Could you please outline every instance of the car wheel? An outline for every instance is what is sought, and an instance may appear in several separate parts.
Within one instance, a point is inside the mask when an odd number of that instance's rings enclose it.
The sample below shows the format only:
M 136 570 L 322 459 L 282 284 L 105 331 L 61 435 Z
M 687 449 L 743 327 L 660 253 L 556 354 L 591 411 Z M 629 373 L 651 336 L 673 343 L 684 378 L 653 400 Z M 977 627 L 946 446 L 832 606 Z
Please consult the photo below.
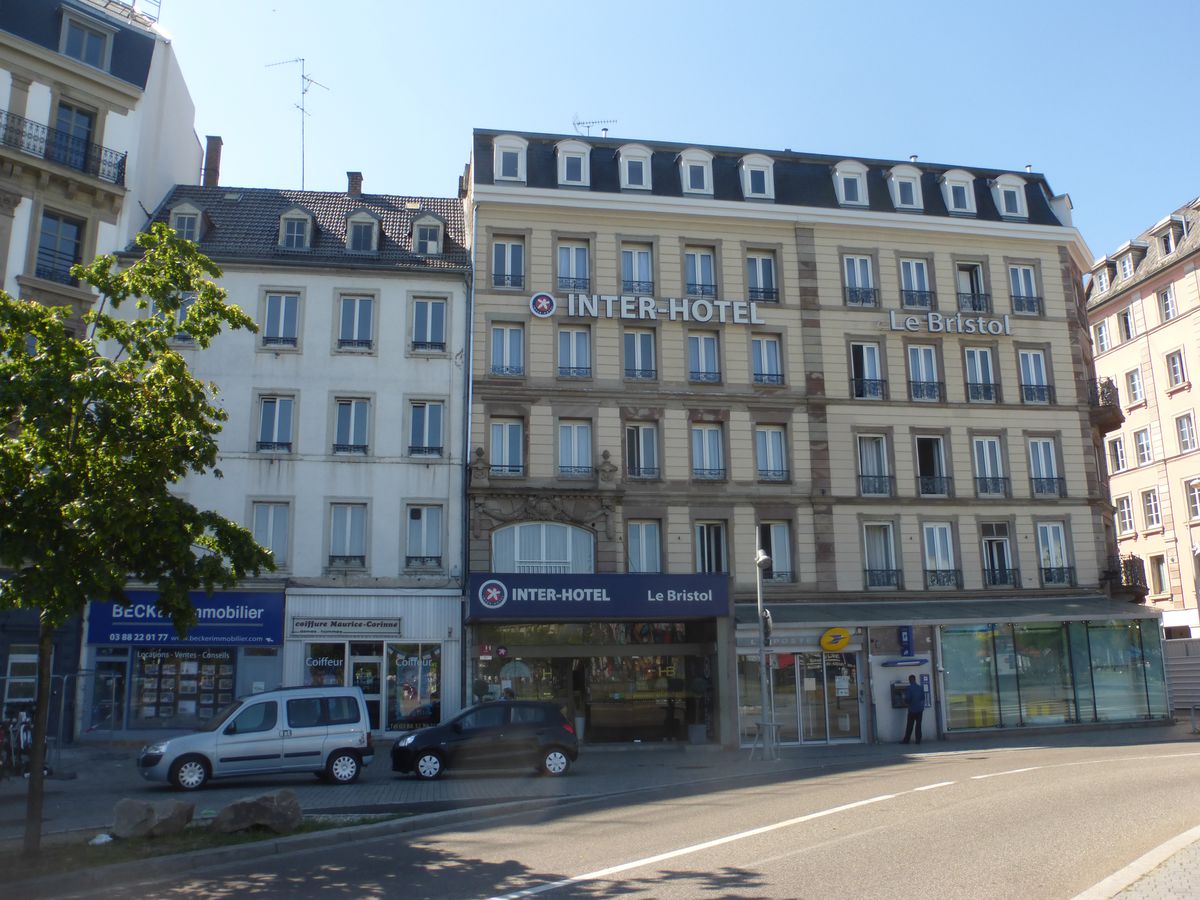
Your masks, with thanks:
M 444 770 L 444 765 L 441 756 L 435 752 L 426 751 L 417 758 L 414 769 L 419 778 L 432 780 L 441 776 Z
M 350 784 L 357 780 L 361 771 L 361 764 L 357 755 L 351 751 L 341 750 L 332 754 L 327 762 L 326 773 L 328 780 L 336 784 Z
M 558 748 L 553 748 L 545 752 L 540 769 L 548 775 L 561 776 L 567 772 L 570 766 L 570 760 L 564 751 Z
M 169 774 L 169 781 L 177 790 L 190 791 L 198 790 L 205 784 L 210 776 L 207 761 L 197 755 L 179 758 L 171 767 Z

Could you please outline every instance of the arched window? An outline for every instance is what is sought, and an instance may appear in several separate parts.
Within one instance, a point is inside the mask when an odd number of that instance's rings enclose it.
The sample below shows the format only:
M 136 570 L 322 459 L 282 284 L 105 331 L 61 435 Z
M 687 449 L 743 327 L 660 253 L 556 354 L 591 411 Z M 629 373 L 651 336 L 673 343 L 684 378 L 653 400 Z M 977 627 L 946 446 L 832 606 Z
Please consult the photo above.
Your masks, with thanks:
M 492 546 L 493 571 L 501 573 L 546 574 L 560 574 L 565 573 L 588 574 L 594 572 L 594 539 L 592 533 L 582 528 L 554 523 L 522 523 L 497 530 L 493 533 Z

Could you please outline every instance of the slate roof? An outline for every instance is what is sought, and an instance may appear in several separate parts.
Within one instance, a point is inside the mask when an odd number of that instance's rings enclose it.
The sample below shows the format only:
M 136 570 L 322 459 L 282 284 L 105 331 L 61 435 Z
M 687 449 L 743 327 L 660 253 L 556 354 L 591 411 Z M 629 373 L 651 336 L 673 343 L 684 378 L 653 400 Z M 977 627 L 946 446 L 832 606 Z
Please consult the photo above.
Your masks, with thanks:
M 1171 213 L 1167 218 L 1179 217 L 1187 222 L 1187 233 L 1177 240 L 1173 252 L 1165 254 L 1158 238 L 1165 229 L 1163 220 L 1147 229 L 1110 256 L 1098 260 L 1092 270 L 1093 274 L 1105 263 L 1119 273 L 1119 262 L 1128 250 L 1134 250 L 1135 268 L 1130 278 L 1116 278 L 1110 276 L 1108 289 L 1103 292 L 1098 291 L 1095 276 L 1090 280 L 1087 289 L 1087 305 L 1092 308 L 1123 294 L 1131 288 L 1162 270 L 1200 251 L 1200 196 Z
M 930 216 L 1062 226 L 1048 203 L 1053 194 L 1043 174 L 895 160 L 882 160 L 746 148 L 738 148 L 573 135 L 555 135 L 485 129 L 474 130 L 474 181 L 478 184 L 494 184 L 493 137 L 512 134 L 528 141 L 525 186 L 570 192 L 633 193 L 675 197 L 692 196 L 683 194 L 677 162 L 679 152 L 693 147 L 712 153 L 713 199 L 771 205 L 772 200 L 744 200 L 737 166 L 743 156 L 760 153 L 774 161 L 774 205 L 840 208 L 834 188 L 833 167 L 844 160 L 856 160 L 867 167 L 868 209 L 875 212 L 896 213 L 886 182 L 887 172 L 896 165 L 912 166 L 920 170 L 924 210 L 900 212 L 905 215 Z M 580 141 L 590 146 L 590 187 L 559 186 L 554 145 L 565 140 Z M 632 143 L 651 149 L 651 191 L 621 192 L 617 150 Z M 938 179 L 954 168 L 973 173 L 977 214 L 970 216 L 949 215 Z M 987 181 L 1006 174 L 1014 174 L 1026 181 L 1027 220 L 1000 216 Z
M 263 262 L 277 265 L 461 272 L 469 270 L 471 257 L 466 245 L 463 206 L 458 199 L 327 192 L 215 186 L 176 185 L 159 206 L 148 223 L 168 222 L 172 210 L 187 203 L 204 215 L 198 245 L 203 253 L 218 262 Z M 308 250 L 283 249 L 278 243 L 280 215 L 298 207 L 313 214 L 315 222 Z M 347 216 L 366 210 L 378 217 L 381 227 L 377 253 L 346 250 Z M 424 255 L 413 252 L 413 223 L 428 213 L 444 223 L 442 254 Z

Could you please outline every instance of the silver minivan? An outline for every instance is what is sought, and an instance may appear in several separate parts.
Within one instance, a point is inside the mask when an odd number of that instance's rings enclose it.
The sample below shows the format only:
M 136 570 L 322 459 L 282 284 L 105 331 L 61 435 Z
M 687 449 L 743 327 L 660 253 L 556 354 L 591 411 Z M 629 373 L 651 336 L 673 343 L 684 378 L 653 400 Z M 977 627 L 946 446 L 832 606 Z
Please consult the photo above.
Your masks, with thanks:
M 373 761 L 374 749 L 365 697 L 359 687 L 300 687 L 275 690 L 244 697 L 227 708 L 196 733 L 157 742 L 141 748 L 137 762 L 140 774 L 147 780 L 168 782 L 181 790 L 197 790 L 211 778 L 295 772 L 311 772 L 337 784 L 350 784 L 358 778 L 362 768 Z

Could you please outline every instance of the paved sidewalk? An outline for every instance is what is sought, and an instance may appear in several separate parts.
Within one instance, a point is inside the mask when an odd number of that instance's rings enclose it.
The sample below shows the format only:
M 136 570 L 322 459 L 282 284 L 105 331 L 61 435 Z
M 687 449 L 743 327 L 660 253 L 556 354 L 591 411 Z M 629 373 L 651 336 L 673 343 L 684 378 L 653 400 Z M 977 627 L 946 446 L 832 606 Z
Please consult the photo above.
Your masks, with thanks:
M 1200 895 L 1200 841 L 1196 841 L 1175 854 L 1127 888 L 1115 895 L 1120 900 L 1174 900 L 1178 898 L 1194 898 Z

